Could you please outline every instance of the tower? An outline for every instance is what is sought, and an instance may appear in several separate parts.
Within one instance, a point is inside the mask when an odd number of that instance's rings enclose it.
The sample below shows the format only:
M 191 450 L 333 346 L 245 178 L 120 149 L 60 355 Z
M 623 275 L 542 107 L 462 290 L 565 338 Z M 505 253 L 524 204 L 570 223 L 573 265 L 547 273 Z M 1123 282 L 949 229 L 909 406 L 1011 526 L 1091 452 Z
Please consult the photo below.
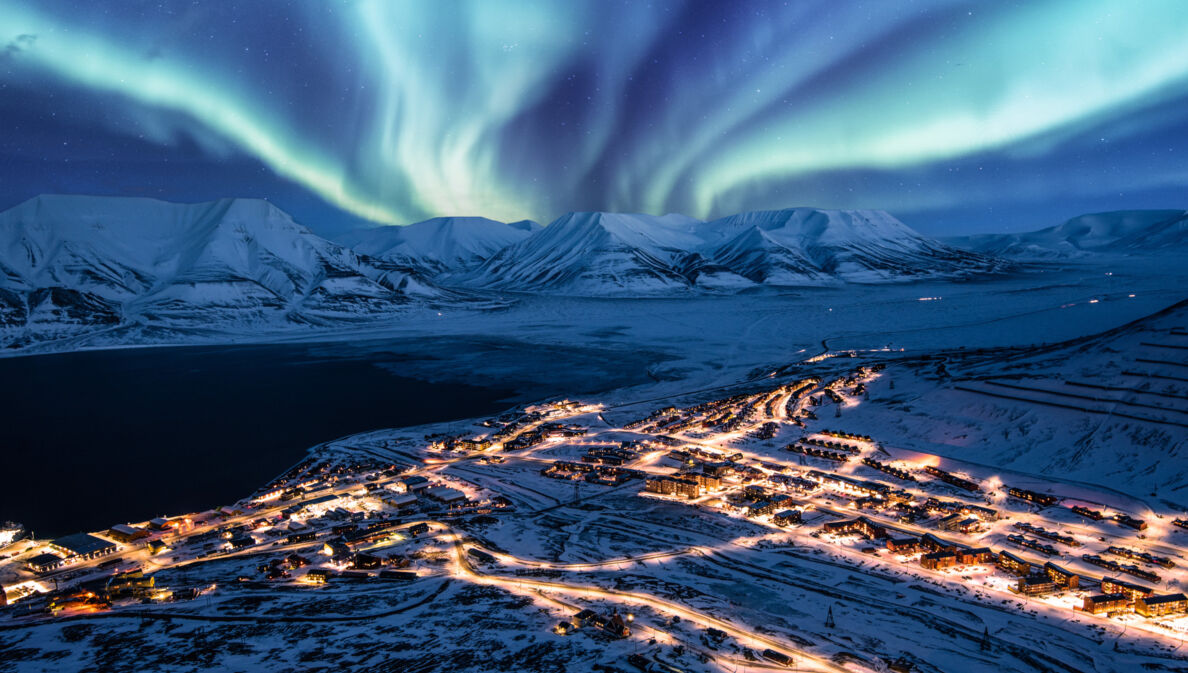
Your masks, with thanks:
M 836 625 L 832 611 L 832 605 L 830 605 L 828 609 L 827 616 L 825 622 L 825 628 L 834 628 Z

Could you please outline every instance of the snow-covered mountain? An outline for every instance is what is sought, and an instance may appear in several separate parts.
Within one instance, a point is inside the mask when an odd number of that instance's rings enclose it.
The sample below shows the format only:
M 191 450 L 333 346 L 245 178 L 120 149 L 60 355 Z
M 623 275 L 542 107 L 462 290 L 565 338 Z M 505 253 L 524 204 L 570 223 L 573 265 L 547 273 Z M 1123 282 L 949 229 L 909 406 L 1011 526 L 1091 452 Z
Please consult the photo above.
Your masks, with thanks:
M 265 200 L 228 199 L 198 204 L 175 204 L 150 199 L 76 196 L 39 196 L 0 214 L 0 327 L 130 323 L 170 325 L 253 324 L 263 321 L 306 323 L 384 313 L 411 302 L 441 298 L 444 293 L 411 270 L 377 267 L 351 250 L 318 237 Z
M 654 295 L 688 290 L 692 285 L 677 269 L 686 256 L 703 242 L 695 231 L 700 221 L 680 215 L 657 216 L 594 212 L 575 212 L 563 216 L 526 239 L 502 250 L 473 272 L 457 280 L 467 287 L 493 288 L 529 292 L 552 292 L 577 295 Z
M 874 283 L 962 276 L 994 270 L 997 266 L 993 259 L 952 248 L 922 236 L 884 211 L 853 211 L 796 208 L 742 213 L 707 223 L 699 230 L 705 242 L 701 251 L 704 257 L 756 283 L 785 286 L 835 284 L 839 282 Z
M 511 223 L 505 223 L 478 217 L 441 217 L 403 226 L 388 226 L 355 230 L 339 236 L 335 240 L 363 255 L 417 269 L 431 276 L 466 272 L 473 269 L 500 250 L 524 239 L 541 228 L 539 224 L 528 220 Z
M 985 254 L 1012 258 L 1037 260 L 1074 258 L 1103 253 L 1135 254 L 1188 249 L 1188 210 L 1137 210 L 1107 212 L 1078 216 L 1056 226 L 1021 234 L 988 234 L 945 239 L 952 245 Z
M 744 213 L 706 223 L 680 215 L 657 216 L 602 213 L 570 213 L 528 238 L 497 253 L 474 272 L 456 279 L 465 286 L 580 295 L 653 295 L 696 290 L 735 291 L 759 285 L 794 286 L 904 281 L 931 278 L 959 277 L 992 271 L 1002 266 L 997 261 L 980 254 L 954 249 L 922 236 L 882 211 L 835 211 L 801 208 Z

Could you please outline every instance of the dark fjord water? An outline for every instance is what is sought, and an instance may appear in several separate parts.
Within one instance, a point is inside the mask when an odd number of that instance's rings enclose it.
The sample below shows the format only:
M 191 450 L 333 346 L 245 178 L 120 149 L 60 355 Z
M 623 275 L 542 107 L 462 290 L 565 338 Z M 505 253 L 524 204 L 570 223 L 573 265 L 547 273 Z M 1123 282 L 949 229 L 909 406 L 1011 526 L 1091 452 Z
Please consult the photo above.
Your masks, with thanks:
M 303 457 L 309 446 L 353 433 L 496 414 L 512 406 L 514 399 L 534 399 L 616 387 L 644 377 L 644 367 L 631 355 L 579 352 L 544 352 L 514 342 L 436 339 L 370 343 L 128 349 L 0 359 L 0 449 L 5 474 L 0 492 L 0 520 L 20 521 L 40 537 L 105 528 L 112 524 L 211 508 L 243 497 Z M 567 384 L 541 375 L 568 366 L 588 373 Z M 484 365 L 499 375 L 477 374 Z

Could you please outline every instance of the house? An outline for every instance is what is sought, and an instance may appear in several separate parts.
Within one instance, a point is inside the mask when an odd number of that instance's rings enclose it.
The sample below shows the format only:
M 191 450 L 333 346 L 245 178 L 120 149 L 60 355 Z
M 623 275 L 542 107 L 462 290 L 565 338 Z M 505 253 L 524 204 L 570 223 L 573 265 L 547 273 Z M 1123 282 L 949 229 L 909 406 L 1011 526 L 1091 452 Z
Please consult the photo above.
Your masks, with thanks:
M 1060 499 L 1055 496 L 1019 488 L 1012 487 L 1007 490 L 1009 496 L 1044 506 L 1050 506 L 1058 503 Z
M 776 525 L 785 526 L 796 524 L 800 524 L 802 520 L 802 513 L 798 510 L 784 510 L 774 514 L 773 521 Z
M 1131 602 L 1129 595 L 1125 594 L 1105 594 L 1101 595 L 1095 595 L 1084 598 L 1081 610 L 1093 614 L 1109 613 L 1129 609 Z
M 252 546 L 256 544 L 256 540 L 249 535 L 238 535 L 227 541 L 232 550 L 237 550 Z
M 1006 572 L 1017 575 L 1022 576 L 1030 574 L 1032 567 L 1032 563 L 1022 558 L 1004 550 L 999 553 L 997 563 L 998 567 Z
M 958 550 L 964 546 L 938 537 L 929 533 L 922 536 L 920 541 L 923 548 L 935 551 Z
M 679 495 L 689 498 L 699 497 L 701 488 L 697 481 L 680 477 L 662 476 L 649 476 L 645 481 L 645 490 L 650 492 L 668 495 Z
M 888 538 L 886 545 L 889 551 L 900 554 L 912 554 L 921 550 L 919 538 L 909 537 L 902 537 L 900 538 Z
M 145 529 L 124 524 L 118 524 L 111 527 L 107 532 L 107 536 L 121 543 L 127 543 L 148 537 L 151 534 Z
M 382 558 L 366 553 L 360 552 L 353 555 L 351 563 L 352 568 L 361 570 L 376 569 L 382 565 Z
M 1155 617 L 1188 612 L 1188 597 L 1181 593 L 1141 597 L 1135 600 L 1135 611 L 1145 617 Z
M 413 536 L 417 536 L 429 532 L 429 527 L 427 523 L 422 522 L 413 525 L 408 529 L 409 533 Z
M 105 587 L 108 594 L 113 598 L 132 596 L 143 597 L 151 593 L 155 585 L 155 578 L 150 575 L 145 575 L 141 569 L 129 572 L 121 573 L 113 576 L 108 579 Z
M 961 564 L 970 565 L 980 565 L 994 563 L 997 556 L 988 546 L 983 548 L 963 549 L 958 549 L 958 559 Z
M 1151 596 L 1154 594 L 1154 590 L 1150 588 L 1116 579 L 1107 578 L 1103 578 L 1101 582 L 1101 588 L 1104 593 L 1117 594 L 1124 594 L 1128 595 L 1131 601 L 1136 601 L 1140 598 Z
M 926 554 L 921 557 L 921 564 L 924 568 L 932 570 L 940 570 L 957 565 L 958 561 L 957 553 L 953 551 L 939 551 Z
M 1048 561 L 1043 567 L 1044 571 L 1047 575 L 1057 586 L 1068 589 L 1076 589 L 1079 585 L 1079 575 L 1058 566 Z
M 606 632 L 617 638 L 627 638 L 630 634 L 630 630 L 623 618 L 616 612 L 602 627 Z
M 52 549 L 63 554 L 68 561 L 80 561 L 94 559 L 114 553 L 117 549 L 117 544 L 85 533 L 77 533 L 55 539 L 49 544 Z
M 425 477 L 417 475 L 413 475 L 400 480 L 405 486 L 406 490 L 409 492 L 418 492 L 430 487 L 429 480 Z
M 315 568 L 307 572 L 305 576 L 306 581 L 318 584 L 324 584 L 331 578 L 335 576 L 335 573 L 331 570 L 319 568 Z
M 1035 596 L 1053 592 L 1056 590 L 1057 586 L 1046 574 L 1034 574 L 1023 576 L 1019 578 L 1015 589 L 1018 593 L 1029 596 Z
M 575 628 L 580 628 L 593 620 L 597 615 L 592 609 L 584 609 L 572 616 L 570 620 Z
M 1125 513 L 1119 513 L 1114 515 L 1113 520 L 1118 524 L 1141 531 L 1146 530 L 1147 526 L 1146 522 L 1140 519 L 1135 518 Z

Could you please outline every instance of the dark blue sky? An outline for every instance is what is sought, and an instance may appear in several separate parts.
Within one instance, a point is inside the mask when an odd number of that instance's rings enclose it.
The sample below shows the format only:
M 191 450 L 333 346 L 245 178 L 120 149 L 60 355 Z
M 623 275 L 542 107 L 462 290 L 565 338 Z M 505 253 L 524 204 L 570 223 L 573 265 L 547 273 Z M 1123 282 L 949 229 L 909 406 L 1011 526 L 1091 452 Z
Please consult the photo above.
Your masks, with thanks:
M 184 201 L 234 196 L 267 197 L 316 230 L 327 234 L 366 222 L 406 223 L 440 214 L 548 221 L 567 210 L 679 212 L 705 218 L 746 210 L 800 205 L 886 209 L 922 231 L 935 235 L 1035 229 L 1083 212 L 1114 209 L 1188 207 L 1188 15 L 1178 0 L 1131 3 L 1101 0 L 961 2 L 696 2 L 479 0 L 295 2 L 87 2 L 7 0 L 0 7 L 0 208 L 48 192 L 142 195 Z

